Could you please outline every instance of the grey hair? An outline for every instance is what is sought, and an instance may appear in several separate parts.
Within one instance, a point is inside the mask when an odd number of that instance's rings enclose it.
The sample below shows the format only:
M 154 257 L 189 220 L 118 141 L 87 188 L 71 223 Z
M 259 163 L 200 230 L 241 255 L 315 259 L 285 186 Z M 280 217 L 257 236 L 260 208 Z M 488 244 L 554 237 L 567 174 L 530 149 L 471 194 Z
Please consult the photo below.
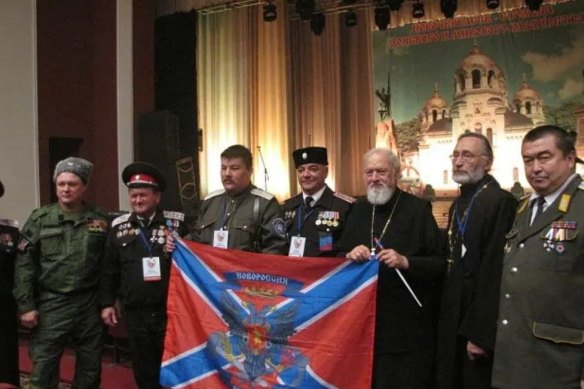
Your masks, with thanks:
M 365 165 L 368 159 L 374 155 L 379 154 L 385 155 L 389 160 L 392 167 L 395 173 L 399 173 L 401 170 L 401 164 L 398 157 L 391 149 L 385 148 L 380 147 L 378 148 L 373 148 L 366 152 L 363 156 L 363 165 Z

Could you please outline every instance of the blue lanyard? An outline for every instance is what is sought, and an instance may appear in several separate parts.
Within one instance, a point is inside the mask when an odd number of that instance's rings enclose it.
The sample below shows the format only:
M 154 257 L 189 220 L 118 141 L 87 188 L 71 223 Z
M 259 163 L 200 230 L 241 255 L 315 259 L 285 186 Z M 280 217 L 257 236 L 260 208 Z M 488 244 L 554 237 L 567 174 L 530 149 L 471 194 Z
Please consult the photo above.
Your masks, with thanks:
M 461 218 L 457 209 L 459 204 L 457 204 L 454 211 L 454 215 L 456 219 L 457 223 L 458 236 L 464 239 L 464 235 L 467 225 L 474 203 L 480 192 L 490 184 L 490 182 L 487 182 L 475 191 L 467 209 Z
M 299 210 L 296 214 L 296 225 L 299 237 L 301 232 L 301 231 L 305 223 L 314 211 L 314 208 L 311 208 L 310 212 L 306 212 L 304 217 L 302 218 L 301 219 L 301 214 L 304 207 L 300 205 Z
M 140 227 L 140 234 L 139 234 L 142 239 L 142 241 L 147 249 L 150 257 L 152 257 L 152 252 L 153 242 L 148 243 L 143 227 Z

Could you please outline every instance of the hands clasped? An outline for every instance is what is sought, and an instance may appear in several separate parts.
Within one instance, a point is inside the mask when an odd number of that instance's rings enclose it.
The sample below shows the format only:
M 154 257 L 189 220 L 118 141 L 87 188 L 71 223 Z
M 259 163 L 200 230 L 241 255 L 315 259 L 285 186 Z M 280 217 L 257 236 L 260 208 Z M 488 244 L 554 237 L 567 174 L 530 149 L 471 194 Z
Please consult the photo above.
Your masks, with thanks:
M 361 262 L 375 258 L 380 261 L 386 264 L 388 267 L 406 270 L 409 268 L 409 262 L 407 258 L 396 251 L 392 249 L 383 249 L 372 256 L 371 250 L 366 245 L 359 245 L 349 252 L 345 257 L 357 262 Z

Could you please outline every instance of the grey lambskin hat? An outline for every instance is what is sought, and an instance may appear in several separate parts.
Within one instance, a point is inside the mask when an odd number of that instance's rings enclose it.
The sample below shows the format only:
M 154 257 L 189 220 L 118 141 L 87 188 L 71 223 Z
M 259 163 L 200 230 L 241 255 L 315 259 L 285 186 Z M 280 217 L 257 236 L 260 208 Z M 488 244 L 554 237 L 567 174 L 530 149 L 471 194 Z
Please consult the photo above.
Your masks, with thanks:
M 69 157 L 57 163 L 54 173 L 53 178 L 55 182 L 59 174 L 66 172 L 72 173 L 77 175 L 81 179 L 85 185 L 87 185 L 93 168 L 93 164 L 85 159 L 74 157 Z

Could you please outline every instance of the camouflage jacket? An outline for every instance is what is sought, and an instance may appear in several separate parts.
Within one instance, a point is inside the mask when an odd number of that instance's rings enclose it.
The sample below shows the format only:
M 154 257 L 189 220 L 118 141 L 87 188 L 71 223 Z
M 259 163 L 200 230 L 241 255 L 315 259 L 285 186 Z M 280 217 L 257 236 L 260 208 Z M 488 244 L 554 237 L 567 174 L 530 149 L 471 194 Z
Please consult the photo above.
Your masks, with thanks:
M 98 283 L 102 258 L 104 251 L 108 227 L 107 212 L 86 203 L 81 213 L 71 214 L 64 213 L 57 202 L 34 211 L 24 226 L 18 248 L 18 254 L 15 266 L 15 295 L 20 313 L 28 312 L 37 308 L 38 296 L 45 291 L 60 294 L 70 294 L 87 291 L 96 290 Z

